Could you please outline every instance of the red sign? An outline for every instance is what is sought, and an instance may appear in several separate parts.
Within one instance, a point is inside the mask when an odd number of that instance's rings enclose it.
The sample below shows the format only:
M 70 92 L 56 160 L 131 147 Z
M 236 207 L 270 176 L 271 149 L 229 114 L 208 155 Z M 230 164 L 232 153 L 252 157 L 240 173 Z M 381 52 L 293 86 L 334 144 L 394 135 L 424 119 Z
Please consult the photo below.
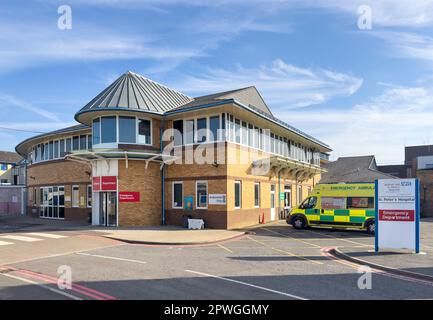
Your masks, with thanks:
M 102 176 L 101 179 L 101 191 L 116 191 L 117 189 L 117 177 L 115 176 Z
M 119 192 L 119 202 L 139 202 L 140 200 L 140 192 Z
M 415 219 L 415 211 L 413 210 L 393 210 L 390 209 L 386 210 L 379 210 L 379 220 L 386 221 L 404 221 L 413 222 Z
M 92 188 L 93 192 L 96 192 L 101 190 L 101 177 L 93 177 L 92 180 Z

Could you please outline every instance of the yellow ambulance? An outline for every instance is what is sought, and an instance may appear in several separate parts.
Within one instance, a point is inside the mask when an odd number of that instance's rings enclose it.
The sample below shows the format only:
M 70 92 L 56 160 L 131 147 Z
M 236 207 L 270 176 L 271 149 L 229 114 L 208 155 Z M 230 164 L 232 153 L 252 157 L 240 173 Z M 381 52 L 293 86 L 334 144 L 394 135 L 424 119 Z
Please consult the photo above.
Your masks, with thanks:
M 294 228 L 299 229 L 316 226 L 321 227 L 363 229 L 373 235 L 375 231 L 375 187 L 374 183 L 359 183 L 351 184 L 347 184 L 320 184 L 316 185 L 310 195 L 298 206 L 292 210 L 286 219 L 287 223 L 293 225 Z

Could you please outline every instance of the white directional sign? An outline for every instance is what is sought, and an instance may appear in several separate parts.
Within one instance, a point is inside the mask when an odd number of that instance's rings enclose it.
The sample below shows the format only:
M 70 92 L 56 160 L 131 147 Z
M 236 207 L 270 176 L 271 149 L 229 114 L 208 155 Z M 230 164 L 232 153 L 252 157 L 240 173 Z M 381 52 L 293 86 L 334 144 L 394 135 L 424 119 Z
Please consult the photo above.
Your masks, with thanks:
M 419 181 L 416 179 L 384 179 L 376 181 L 375 189 L 376 195 L 375 199 L 376 203 L 375 207 L 376 213 L 375 250 L 379 252 L 379 248 L 404 249 L 410 249 L 419 252 Z

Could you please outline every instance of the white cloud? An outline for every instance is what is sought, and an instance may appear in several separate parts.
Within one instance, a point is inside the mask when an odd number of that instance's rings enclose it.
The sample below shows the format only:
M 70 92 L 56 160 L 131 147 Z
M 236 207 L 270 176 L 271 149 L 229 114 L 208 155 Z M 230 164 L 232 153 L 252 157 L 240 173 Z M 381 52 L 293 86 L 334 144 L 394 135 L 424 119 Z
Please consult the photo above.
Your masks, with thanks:
M 410 58 L 428 61 L 429 63 L 433 63 L 433 37 L 414 33 L 406 32 L 379 31 L 370 33 L 375 36 L 385 40 L 393 46 L 394 50 L 391 51 L 390 54 L 396 57 Z
M 203 73 L 196 75 L 187 75 L 175 80 L 173 86 L 182 91 L 189 92 L 196 94 L 202 94 L 211 93 L 239 88 L 247 86 L 255 85 L 264 97 L 265 101 L 272 107 L 280 107 L 289 109 L 309 106 L 325 102 L 335 97 L 348 96 L 352 95 L 361 87 L 363 80 L 352 75 L 319 68 L 303 68 L 286 63 L 282 59 L 278 59 L 269 64 L 260 66 L 256 68 L 248 68 L 238 65 L 232 70 L 222 69 L 208 69 Z
M 332 154 L 334 159 L 340 156 L 367 155 L 374 154 L 380 164 L 393 163 L 402 163 L 404 158 L 404 146 L 422 144 L 433 143 L 433 88 L 417 87 L 387 87 L 383 93 L 364 103 L 355 105 L 347 109 L 332 109 L 316 111 L 303 110 L 302 112 L 278 113 L 280 117 L 313 135 L 330 144 L 333 150 Z
M 29 111 L 40 116 L 41 116 L 46 119 L 56 122 L 60 122 L 60 119 L 54 113 L 47 111 L 42 108 L 33 105 L 16 97 L 9 95 L 0 93 L 0 103 L 3 104 L 2 108 L 13 107 L 17 107 L 27 111 Z

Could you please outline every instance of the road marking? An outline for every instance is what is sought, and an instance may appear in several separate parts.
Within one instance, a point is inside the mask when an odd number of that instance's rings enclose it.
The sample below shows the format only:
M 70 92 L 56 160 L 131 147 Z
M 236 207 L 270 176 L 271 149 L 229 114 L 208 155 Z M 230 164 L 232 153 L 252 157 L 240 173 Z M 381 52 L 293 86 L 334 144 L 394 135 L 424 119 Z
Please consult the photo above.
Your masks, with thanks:
M 14 243 L 4 241 L 0 241 L 0 246 L 6 245 L 10 245 Z
M 17 280 L 28 283 L 34 285 L 56 293 L 64 296 L 74 300 L 82 300 L 81 298 L 63 291 L 44 285 L 28 279 L 9 274 L 6 274 L 2 273 L 1 275 Z
M 305 298 L 295 295 L 290 294 L 285 292 L 279 291 L 264 287 L 244 282 L 232 279 L 214 275 L 209 274 L 191 270 L 185 270 L 186 272 L 193 273 L 199 275 L 210 277 L 235 283 L 240 284 L 258 289 L 278 294 L 296 299 L 301 300 L 307 300 L 309 299 Z
M 226 247 L 220 244 L 218 244 L 218 248 L 219 247 L 231 253 L 235 253 L 233 251 Z
M 0 238 L 14 240 L 22 241 L 27 242 L 31 242 L 40 241 L 43 239 L 31 238 L 33 237 L 21 236 L 8 235 L 4 236 L 0 236 Z
M 262 229 L 272 233 L 284 236 L 292 239 L 296 241 L 303 242 L 301 243 L 307 244 L 311 246 L 313 246 L 317 248 L 321 248 L 322 247 L 316 244 L 305 241 L 291 236 L 287 234 L 282 233 L 267 229 L 268 228 L 262 228 Z
M 354 241 L 346 239 L 333 236 L 332 235 L 324 234 L 317 232 L 309 230 L 304 230 L 306 231 L 315 234 L 324 236 L 330 238 L 336 239 L 341 241 L 345 241 L 346 242 L 355 244 L 360 245 L 364 247 L 373 247 L 373 245 L 369 245 Z
M 54 234 L 46 233 L 41 233 L 34 232 L 30 233 L 26 233 L 27 235 L 31 235 L 40 237 L 56 239 L 65 238 L 68 236 Z
M 295 257 L 299 259 L 305 260 L 309 262 L 322 265 L 323 263 L 318 261 L 312 260 L 300 255 L 297 255 L 288 251 L 283 250 L 281 249 L 275 248 L 264 243 L 258 240 L 254 239 L 249 236 L 247 236 L 250 240 L 254 241 L 266 247 L 278 252 L 283 253 L 287 255 Z
M 106 259 L 118 260 L 128 262 L 138 263 L 142 264 L 146 264 L 148 262 L 138 260 L 122 258 L 118 257 L 108 256 L 92 254 L 80 252 L 75 253 L 78 255 L 81 255 L 94 257 Z

